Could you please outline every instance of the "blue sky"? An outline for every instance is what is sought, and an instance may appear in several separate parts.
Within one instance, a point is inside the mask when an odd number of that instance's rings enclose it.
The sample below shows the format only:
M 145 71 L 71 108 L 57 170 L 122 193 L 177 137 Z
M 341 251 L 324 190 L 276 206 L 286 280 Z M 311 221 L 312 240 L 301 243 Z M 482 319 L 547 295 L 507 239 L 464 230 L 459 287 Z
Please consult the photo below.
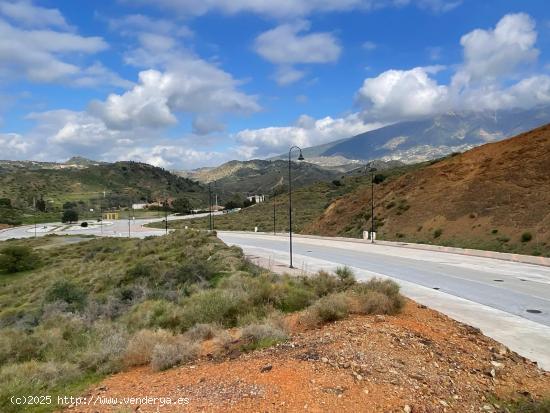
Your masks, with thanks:
M 0 0 L 0 158 L 9 159 L 64 160 L 76 154 L 102 160 L 136 159 L 172 169 L 188 169 L 229 160 L 271 156 L 285 151 L 292 143 L 305 147 L 343 138 L 401 120 L 430 116 L 452 110 L 494 110 L 550 104 L 550 8 L 545 0 L 283 0 L 182 0 L 58 1 Z

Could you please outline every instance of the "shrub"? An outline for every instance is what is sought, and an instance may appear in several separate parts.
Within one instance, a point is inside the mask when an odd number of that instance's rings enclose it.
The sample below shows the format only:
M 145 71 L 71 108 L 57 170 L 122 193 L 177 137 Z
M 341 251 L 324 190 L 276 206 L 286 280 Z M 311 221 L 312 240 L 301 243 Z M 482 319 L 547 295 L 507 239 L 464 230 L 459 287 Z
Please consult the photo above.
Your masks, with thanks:
M 307 286 L 313 289 L 314 293 L 319 297 L 328 295 L 338 290 L 339 286 L 339 282 L 337 278 L 325 271 L 322 270 L 313 276 L 302 279 L 303 283 Z
M 155 331 L 149 330 L 141 330 L 134 334 L 129 341 L 124 356 L 124 361 L 127 366 L 138 366 L 147 364 L 151 362 L 155 346 L 159 344 L 166 344 L 173 343 L 174 339 L 173 334 L 165 330 L 160 329 Z
M 353 290 L 356 295 L 359 307 L 358 311 L 362 313 L 371 314 L 396 314 L 403 308 L 405 301 L 400 292 L 400 288 L 398 284 L 391 280 L 383 280 L 374 278 L 365 283 L 358 283 Z
M 443 231 L 443 230 L 439 228 L 434 231 L 433 236 L 434 238 L 438 238 L 442 235 Z
M 493 234 L 497 234 L 498 233 L 498 229 L 492 229 L 491 233 Z
M 344 293 L 337 293 L 326 296 L 320 299 L 309 308 L 308 312 L 310 312 L 311 321 L 316 322 L 323 323 L 335 321 L 342 319 L 348 316 L 350 309 L 350 298 Z
M 533 238 L 531 233 L 529 232 L 524 232 L 521 236 L 521 241 L 525 243 L 531 241 L 532 239 Z
M 151 366 L 153 370 L 158 371 L 165 370 L 184 362 L 193 360 L 199 355 L 199 346 L 189 341 L 179 339 L 172 343 L 160 343 L 155 345 L 152 352 Z
M 127 270 L 126 275 L 126 279 L 130 281 L 131 280 L 135 280 L 139 278 L 146 278 L 150 276 L 152 272 L 152 270 L 151 266 L 142 262 L 137 262 L 134 266 Z
M 235 292 L 214 289 L 212 290 L 204 290 L 190 296 L 184 303 L 182 318 L 182 328 L 185 330 L 190 328 L 197 323 L 217 323 L 223 326 L 231 327 L 236 325 L 238 316 L 245 313 L 248 309 L 246 303 L 246 296 Z
M 180 265 L 175 274 L 175 279 L 180 283 L 193 283 L 206 282 L 211 280 L 217 273 L 213 270 L 213 266 L 207 261 L 196 258 L 198 259 L 193 259 Z
M 298 285 L 288 285 L 278 307 L 281 310 L 285 312 L 292 312 L 301 310 L 309 306 L 316 298 L 314 293 L 308 289 Z
M 288 340 L 288 335 L 279 327 L 275 326 L 270 323 L 266 323 L 262 324 L 252 324 L 244 327 L 241 333 L 241 338 L 246 342 L 242 348 L 246 351 L 250 351 L 273 346 L 273 345 Z
M 220 329 L 217 325 L 200 323 L 195 325 L 185 333 L 185 336 L 192 341 L 197 341 L 208 340 L 214 338 Z
M 352 286 L 356 283 L 356 279 L 354 273 L 349 267 L 345 266 L 343 267 L 338 267 L 335 272 L 342 286 L 342 288 L 348 288 Z
M 85 221 L 81 223 L 80 226 L 84 228 L 88 227 L 88 222 Z
M 0 271 L 4 271 L 9 273 L 13 273 L 30 270 L 38 267 L 39 263 L 39 258 L 32 250 L 32 249 L 26 246 L 8 246 L 1 250 L 0 257 Z
M 69 311 L 79 311 L 84 308 L 86 300 L 86 292 L 74 283 L 68 280 L 58 280 L 46 292 L 46 302 L 50 302 L 61 301 L 67 303 Z
M 183 309 L 179 306 L 167 300 L 158 300 L 147 300 L 135 305 L 125 317 L 125 322 L 129 329 L 134 330 L 144 328 L 157 328 L 170 329 L 179 332 L 182 328 L 182 319 Z

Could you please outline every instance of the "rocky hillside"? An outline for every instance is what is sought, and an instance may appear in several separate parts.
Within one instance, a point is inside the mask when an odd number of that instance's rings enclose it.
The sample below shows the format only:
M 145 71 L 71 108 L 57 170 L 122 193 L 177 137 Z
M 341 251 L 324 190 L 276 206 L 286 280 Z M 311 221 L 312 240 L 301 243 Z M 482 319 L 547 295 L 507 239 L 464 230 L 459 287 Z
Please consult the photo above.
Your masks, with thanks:
M 408 173 L 377 185 L 375 196 L 375 218 L 380 237 L 384 239 L 443 244 L 550 256 L 550 124 L 501 142 L 487 144 Z M 362 230 L 370 227 L 370 187 L 364 186 L 333 202 L 315 222 L 306 228 L 304 232 L 328 235 L 360 236 Z
M 229 195 L 234 192 L 268 194 L 273 192 L 276 188 L 287 185 L 288 177 L 288 161 L 282 160 L 271 161 L 267 160 L 260 160 L 240 161 L 234 160 L 221 165 L 215 168 L 202 169 L 188 176 L 201 182 L 206 183 L 216 181 L 217 189 Z M 312 184 L 321 181 L 329 181 L 341 175 L 342 171 L 335 169 L 328 169 L 306 162 L 294 162 L 293 167 L 293 186 L 298 187 Z

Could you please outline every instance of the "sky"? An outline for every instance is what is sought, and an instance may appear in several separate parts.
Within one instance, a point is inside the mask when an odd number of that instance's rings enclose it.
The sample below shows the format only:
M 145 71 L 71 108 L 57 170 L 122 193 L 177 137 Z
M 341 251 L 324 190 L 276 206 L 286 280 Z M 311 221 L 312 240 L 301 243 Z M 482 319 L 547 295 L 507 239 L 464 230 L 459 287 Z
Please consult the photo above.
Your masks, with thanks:
M 86 1 L 62 0 L 0 0 L 0 159 L 62 161 L 76 155 L 104 161 L 137 160 L 168 169 L 188 169 L 217 165 L 228 160 L 263 158 L 283 153 L 292 145 L 307 147 L 345 138 L 395 122 L 450 112 L 528 108 L 550 103 L 550 8 L 547 0 L 110 0 Z

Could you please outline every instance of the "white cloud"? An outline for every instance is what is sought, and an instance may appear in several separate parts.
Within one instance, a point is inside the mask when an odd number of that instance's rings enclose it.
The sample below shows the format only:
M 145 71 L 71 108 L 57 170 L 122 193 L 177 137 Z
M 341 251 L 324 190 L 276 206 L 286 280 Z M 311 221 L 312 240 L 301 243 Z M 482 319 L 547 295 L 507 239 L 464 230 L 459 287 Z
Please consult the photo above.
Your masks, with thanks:
M 482 82 L 493 81 L 500 77 L 514 72 L 519 66 L 536 61 L 539 53 L 535 46 L 537 35 L 535 28 L 535 23 L 531 17 L 523 13 L 505 15 L 498 23 L 494 29 L 487 30 L 477 29 L 463 36 L 460 41 L 464 49 L 464 63 L 453 80 L 459 86 L 478 81 Z
M 24 78 L 33 82 L 46 83 L 54 82 L 77 86 L 92 87 L 100 85 L 123 86 L 127 87 L 129 83 L 97 61 L 89 66 L 75 62 L 83 61 L 84 57 L 92 55 L 107 49 L 109 45 L 100 37 L 94 36 L 86 37 L 76 34 L 57 9 L 49 9 L 33 5 L 29 0 L 10 2 L 0 2 L 0 79 L 9 80 Z
M 444 110 L 448 96 L 448 87 L 439 84 L 428 75 L 433 72 L 433 68 L 418 67 L 410 70 L 389 70 L 374 78 L 366 78 L 358 93 L 358 101 L 365 106 L 370 117 L 386 119 L 398 119 L 416 117 L 428 115 L 440 110 Z
M 437 12 L 445 12 L 451 10 L 461 4 L 463 0 L 283 0 L 277 1 L 259 0 L 156 0 L 139 0 L 139 2 L 170 9 L 182 16 L 189 17 L 202 15 L 212 12 L 219 12 L 230 15 L 246 12 L 279 19 L 285 19 L 303 17 L 316 13 L 340 12 L 354 10 L 367 11 L 387 7 L 402 7 L 410 4 Z
M 2 152 L 0 156 L 4 159 L 17 159 L 27 154 L 30 148 L 30 144 L 24 140 L 24 139 L 21 135 L 14 133 L 0 133 L 0 147 L 2 148 Z
M 132 14 L 117 18 L 111 18 L 107 19 L 110 28 L 124 35 L 132 35 L 136 32 L 147 32 L 182 37 L 189 37 L 193 36 L 193 32 L 186 26 L 181 24 L 177 24 L 172 21 L 164 19 L 157 19 L 141 14 Z
M 376 43 L 371 41 L 365 41 L 362 45 L 363 49 L 370 51 L 374 50 L 378 47 Z
M 0 14 L 27 27 L 44 27 L 53 26 L 65 29 L 69 27 L 61 13 L 56 9 L 49 9 L 33 5 L 31 1 L 24 0 L 18 1 L 5 1 L 0 2 Z
M 339 118 L 326 117 L 317 120 L 305 115 L 301 116 L 293 126 L 281 127 L 270 127 L 258 129 L 248 129 L 238 132 L 235 137 L 236 141 L 248 150 L 247 157 L 270 156 L 277 155 L 285 151 L 292 145 L 297 145 L 303 148 L 353 136 L 383 126 L 379 123 L 366 124 L 358 114 L 352 114 L 345 117 Z
M 198 114 L 209 114 L 216 115 L 229 112 L 238 113 L 248 113 L 258 111 L 260 107 L 256 98 L 237 90 L 238 82 L 227 73 L 220 69 L 198 58 L 187 57 L 172 62 L 170 68 L 163 72 L 155 70 L 140 71 L 138 84 L 123 94 L 110 94 L 105 102 L 95 101 L 90 105 L 90 112 L 101 118 L 109 128 L 118 129 L 130 129 L 138 127 L 161 128 L 177 123 L 177 113 Z
M 493 29 L 485 30 L 477 29 L 461 37 L 461 44 L 464 49 L 464 59 L 453 76 L 450 84 L 440 84 L 433 76 L 442 66 L 420 67 L 409 70 L 388 70 L 375 77 L 365 79 L 357 95 L 357 100 L 363 106 L 365 119 L 377 119 L 400 120 L 431 115 L 449 110 L 473 110 L 517 108 L 527 108 L 542 104 L 550 103 L 550 77 L 545 75 L 532 75 L 521 78 L 521 69 L 524 63 L 535 63 L 539 52 L 535 47 L 537 35 L 533 21 L 527 14 L 510 14 L 504 16 Z
M 313 64 L 328 63 L 337 61 L 341 52 L 341 46 L 333 34 L 324 32 L 316 33 L 306 33 L 310 27 L 309 21 L 299 21 L 280 25 L 259 35 L 254 41 L 254 50 L 266 60 L 279 66 L 274 76 L 275 80 L 281 85 L 288 85 L 301 79 L 305 73 L 292 66 L 296 64 Z
M 270 62 L 277 64 L 320 63 L 335 62 L 339 57 L 341 48 L 336 38 L 330 33 L 312 33 L 304 34 L 303 32 L 308 31 L 310 27 L 309 22 L 303 21 L 290 24 L 283 24 L 276 27 L 261 34 L 256 38 L 254 46 L 257 53 Z
M 291 84 L 301 79 L 305 76 L 305 72 L 301 70 L 296 69 L 291 66 L 281 66 L 277 68 L 277 69 L 274 75 L 274 79 L 279 85 L 284 86 Z

